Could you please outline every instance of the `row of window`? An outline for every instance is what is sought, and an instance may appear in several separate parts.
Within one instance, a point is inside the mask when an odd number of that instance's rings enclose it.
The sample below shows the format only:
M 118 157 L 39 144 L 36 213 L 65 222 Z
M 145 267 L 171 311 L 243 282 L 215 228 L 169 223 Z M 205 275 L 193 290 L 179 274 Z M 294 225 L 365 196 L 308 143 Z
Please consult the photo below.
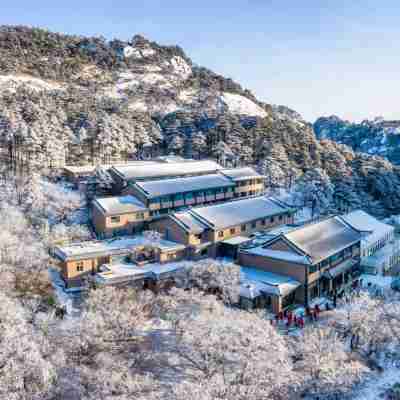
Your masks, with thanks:
M 154 198 L 150 200 L 150 204 L 154 204 L 177 201 L 186 200 L 193 200 L 198 197 L 210 196 L 214 196 L 218 194 L 229 193 L 233 193 L 233 188 L 229 187 L 230 188 L 220 188 L 198 192 L 193 192 L 185 194 L 180 193 L 173 195 Z
M 247 186 L 255 184 L 260 184 L 262 183 L 262 179 L 253 179 L 255 180 L 243 181 L 239 182 L 237 186 Z
M 249 225 L 250 225 L 250 229 L 256 229 L 257 227 L 257 221 L 254 221 L 250 224 L 242 224 L 240 228 L 240 232 L 246 232 L 248 228 Z M 269 223 L 272 224 L 276 222 L 276 221 L 280 221 L 280 223 L 283 219 L 283 215 L 278 215 L 280 216 L 273 216 L 268 219 Z M 230 228 L 230 235 L 233 235 L 237 233 L 237 228 L 233 227 L 235 228 Z M 266 218 L 259 221 L 262 226 L 264 226 L 268 223 Z M 219 231 L 218 233 L 218 237 L 224 237 L 224 231 Z
M 346 259 L 352 256 L 353 252 L 358 248 L 358 244 L 356 244 L 343 250 L 338 253 L 335 254 L 330 257 L 323 260 L 319 263 L 311 266 L 309 268 L 309 273 L 314 273 L 323 269 L 339 261 L 345 260 Z
M 136 221 L 137 220 L 144 220 L 145 218 L 145 213 L 141 212 L 139 212 L 135 214 Z M 121 221 L 121 216 L 111 216 L 110 219 L 112 223 L 120 223 Z

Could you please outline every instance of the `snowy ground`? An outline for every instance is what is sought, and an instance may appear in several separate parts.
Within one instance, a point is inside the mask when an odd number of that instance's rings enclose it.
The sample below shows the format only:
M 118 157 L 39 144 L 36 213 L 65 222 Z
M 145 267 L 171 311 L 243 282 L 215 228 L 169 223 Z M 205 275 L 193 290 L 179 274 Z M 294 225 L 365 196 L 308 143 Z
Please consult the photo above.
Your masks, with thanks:
M 78 308 L 80 300 L 80 290 L 69 290 L 65 288 L 65 284 L 57 270 L 53 268 L 49 268 L 49 272 L 48 270 L 50 280 L 54 289 L 54 292 L 58 305 L 66 308 L 67 315 L 71 316 L 75 316 L 79 315 L 79 308 Z
M 366 288 L 375 286 L 384 289 L 389 289 L 394 278 L 391 276 L 374 275 L 370 274 L 362 274 L 359 279 L 362 279 L 362 286 Z
M 375 375 L 368 379 L 362 387 L 362 388 L 358 393 L 353 396 L 353 400 L 375 400 L 384 398 L 382 395 L 385 391 L 392 387 L 396 382 L 400 382 L 400 369 L 395 366 L 389 366 L 384 372 L 379 375 Z

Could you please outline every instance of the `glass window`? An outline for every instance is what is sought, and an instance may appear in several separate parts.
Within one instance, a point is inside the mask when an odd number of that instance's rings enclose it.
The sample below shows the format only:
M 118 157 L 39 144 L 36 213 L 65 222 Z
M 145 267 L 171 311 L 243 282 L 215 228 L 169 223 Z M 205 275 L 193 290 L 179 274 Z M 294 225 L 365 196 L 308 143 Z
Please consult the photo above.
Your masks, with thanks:
M 274 217 L 271 217 L 270 220 L 271 223 L 274 223 L 275 220 Z
M 76 268 L 78 272 L 83 272 L 84 270 L 84 264 L 82 260 L 81 262 L 77 262 Z
M 223 237 L 224 236 L 224 232 L 223 231 L 219 231 L 218 233 L 218 237 Z
M 266 225 L 266 220 L 264 219 L 262 220 L 261 221 L 261 225 L 264 225 L 262 226 Z
M 111 218 L 111 222 L 114 223 L 119 223 L 120 221 L 120 216 L 112 216 Z
M 235 228 L 231 228 L 230 230 L 230 234 L 235 234 L 236 233 L 236 229 Z
M 253 229 L 256 228 L 257 224 L 256 226 L 256 222 L 252 222 L 251 226 Z
M 143 212 L 138 212 L 140 213 L 136 213 L 136 219 L 141 220 L 142 220 L 146 217 L 145 216 Z
M 244 232 L 246 231 L 246 225 L 242 225 L 241 227 L 241 231 Z

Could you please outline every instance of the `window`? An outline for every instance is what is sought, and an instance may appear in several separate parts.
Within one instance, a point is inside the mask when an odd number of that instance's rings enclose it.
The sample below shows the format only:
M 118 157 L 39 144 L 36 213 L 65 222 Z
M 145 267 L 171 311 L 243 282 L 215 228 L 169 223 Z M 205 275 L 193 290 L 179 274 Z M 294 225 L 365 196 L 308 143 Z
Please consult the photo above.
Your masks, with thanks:
M 279 221 L 282 221 L 282 217 L 283 218 L 281 214 L 279 217 Z
M 120 216 L 112 216 L 111 218 L 111 222 L 114 223 L 119 223 L 120 221 Z
M 197 240 L 201 240 L 202 236 L 201 234 L 196 234 L 194 235 Z
M 236 229 L 235 228 L 231 228 L 230 230 L 230 234 L 232 234 L 232 235 L 236 233 Z
M 275 220 L 274 217 L 271 217 L 270 220 L 271 223 L 274 223 Z
M 241 228 L 241 232 L 245 232 L 246 230 L 246 225 L 242 225 Z
M 321 263 L 321 268 L 324 268 L 328 266 L 329 264 L 329 259 L 324 259 Z
M 256 222 L 252 222 L 251 226 L 253 229 L 256 228 L 257 225 Z
M 266 220 L 264 219 L 262 220 L 261 221 L 261 225 L 265 226 L 266 224 Z
M 79 272 L 83 272 L 84 270 L 84 264 L 81 260 L 81 262 L 77 262 L 76 267 L 77 271 Z
M 140 213 L 136 213 L 136 219 L 141 220 L 143 220 L 145 217 L 143 212 L 138 212 Z
M 224 236 L 224 232 L 223 231 L 219 231 L 218 233 L 218 237 L 220 237 L 220 238 Z
M 318 268 L 318 264 L 314 265 L 311 265 L 309 268 L 309 272 L 310 274 L 313 273 L 317 272 Z

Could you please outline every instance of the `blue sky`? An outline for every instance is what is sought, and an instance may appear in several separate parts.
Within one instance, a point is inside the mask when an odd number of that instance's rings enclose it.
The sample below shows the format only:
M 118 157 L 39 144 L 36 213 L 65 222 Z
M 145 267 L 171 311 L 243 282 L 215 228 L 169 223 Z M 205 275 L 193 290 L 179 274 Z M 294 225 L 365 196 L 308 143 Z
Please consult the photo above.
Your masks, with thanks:
M 311 122 L 319 116 L 336 114 L 343 118 L 358 120 L 380 116 L 387 118 L 400 118 L 400 108 L 398 104 L 400 89 L 399 69 L 400 65 L 399 45 L 400 41 L 400 2 L 393 0 L 335 0 L 290 0 L 204 0 L 200 1 L 162 0 L 36 0 L 6 0 L 1 6 L 0 22 L 4 24 L 21 24 L 45 27 L 51 30 L 69 33 L 128 39 L 138 32 L 162 44 L 179 44 L 195 62 L 234 79 L 254 92 L 260 99 L 270 103 L 286 105 L 298 111 Z

